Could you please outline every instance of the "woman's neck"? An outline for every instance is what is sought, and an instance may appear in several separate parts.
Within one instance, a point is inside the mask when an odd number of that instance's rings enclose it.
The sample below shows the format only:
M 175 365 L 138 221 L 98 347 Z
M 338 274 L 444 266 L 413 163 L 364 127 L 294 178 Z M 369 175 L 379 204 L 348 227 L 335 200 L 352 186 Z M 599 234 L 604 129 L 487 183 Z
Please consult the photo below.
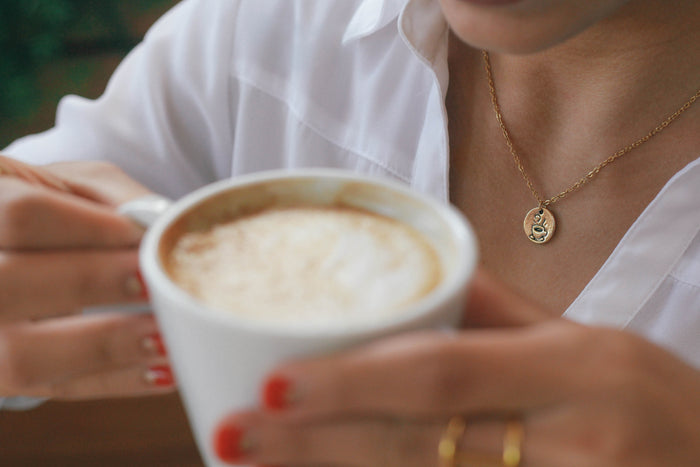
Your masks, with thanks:
M 536 54 L 523 56 L 496 54 L 491 56 L 496 88 L 506 123 L 529 160 L 538 155 L 544 161 L 557 159 L 562 163 L 576 162 L 583 167 L 593 166 L 616 150 L 640 138 L 683 104 L 700 86 L 700 2 L 692 0 L 673 3 L 673 7 L 661 0 L 641 0 L 630 2 L 611 17 L 602 21 L 575 37 L 555 47 Z M 463 53 L 466 61 L 475 64 L 478 55 L 468 51 L 455 39 L 451 48 L 451 67 Z M 700 103 L 682 117 L 686 121 L 700 122 Z M 569 157 L 571 161 L 560 160 Z

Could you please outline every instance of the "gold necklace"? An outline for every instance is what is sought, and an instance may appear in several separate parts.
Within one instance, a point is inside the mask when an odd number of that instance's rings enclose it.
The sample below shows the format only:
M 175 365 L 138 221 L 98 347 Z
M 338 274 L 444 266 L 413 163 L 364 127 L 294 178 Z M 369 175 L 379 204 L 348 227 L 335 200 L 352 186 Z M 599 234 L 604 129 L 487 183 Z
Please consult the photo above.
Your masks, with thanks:
M 520 158 L 515 149 L 508 131 L 504 123 L 496 93 L 489 55 L 487 51 L 482 51 L 483 58 L 494 111 L 506 143 L 516 165 L 531 192 L 538 202 L 538 206 L 530 210 L 525 217 L 523 225 L 526 236 L 533 242 L 539 244 L 547 243 L 553 237 L 556 227 L 556 220 L 552 212 L 548 207 L 580 188 L 589 181 L 605 167 L 624 155 L 640 146 L 667 127 L 692 105 L 700 96 L 700 89 L 682 106 L 647 134 L 638 140 L 620 149 L 592 169 L 567 189 L 548 199 L 544 199 L 535 188 L 532 181 L 526 172 Z

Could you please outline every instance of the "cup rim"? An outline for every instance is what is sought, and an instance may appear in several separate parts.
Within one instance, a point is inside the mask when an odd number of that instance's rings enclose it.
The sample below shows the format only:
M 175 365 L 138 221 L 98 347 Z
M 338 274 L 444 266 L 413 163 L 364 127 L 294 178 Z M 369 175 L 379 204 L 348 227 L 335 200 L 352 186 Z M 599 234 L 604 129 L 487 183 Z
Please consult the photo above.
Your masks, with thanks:
M 142 241 L 139 253 L 140 266 L 149 289 L 159 288 L 159 293 L 183 305 L 164 311 L 156 307 L 156 313 L 174 313 L 197 314 L 198 319 L 209 320 L 219 325 L 234 326 L 247 332 L 294 338 L 324 337 L 366 335 L 402 327 L 438 312 L 443 305 L 466 289 L 476 267 L 478 256 L 476 237 L 467 219 L 456 208 L 433 197 L 416 191 L 394 180 L 352 172 L 345 169 L 320 169 L 275 170 L 258 172 L 237 176 L 212 183 L 195 190 L 176 201 L 148 228 Z M 391 314 L 384 318 L 372 321 L 349 321 L 339 325 L 290 326 L 285 322 L 276 322 L 245 317 L 209 306 L 181 288 L 170 278 L 163 266 L 159 251 L 162 236 L 172 224 L 192 207 L 210 197 L 228 190 L 278 180 L 300 179 L 304 178 L 321 178 L 374 185 L 409 197 L 423 204 L 447 223 L 458 249 L 457 256 L 462 258 L 457 263 L 455 270 L 432 291 L 420 299 L 406 306 L 401 313 Z

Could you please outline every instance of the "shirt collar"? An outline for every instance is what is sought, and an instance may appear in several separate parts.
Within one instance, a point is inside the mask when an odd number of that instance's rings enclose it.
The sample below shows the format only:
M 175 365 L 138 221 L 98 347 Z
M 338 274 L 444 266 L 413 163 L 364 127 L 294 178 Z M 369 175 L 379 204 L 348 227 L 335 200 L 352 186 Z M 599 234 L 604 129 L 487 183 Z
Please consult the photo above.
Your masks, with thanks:
M 439 4 L 437 0 L 363 0 L 357 9 L 344 34 L 343 43 L 354 41 L 367 37 L 377 32 L 393 22 L 397 22 L 399 31 L 404 41 L 411 50 L 435 71 L 444 97 L 448 82 L 447 57 L 447 39 L 448 27 Z
M 642 308 L 653 299 L 655 293 L 662 285 L 665 279 L 677 264 L 700 231 L 700 179 L 700 157 L 675 174 L 630 228 L 605 263 L 563 315 L 570 319 L 592 325 L 603 325 L 621 328 L 627 326 Z
M 443 103 L 444 102 L 449 82 L 448 57 L 448 36 L 449 28 L 439 4 L 437 0 L 409 0 L 400 14 L 399 23 L 400 33 L 408 46 L 415 54 L 431 68 L 439 85 Z
M 360 4 L 346 29 L 343 38 L 344 43 L 360 39 L 369 36 L 385 27 L 390 23 L 398 20 L 402 35 L 407 42 L 416 52 L 430 63 L 434 62 L 442 45 L 442 41 L 447 31 L 447 25 L 437 0 L 363 0 Z
M 356 40 L 370 35 L 380 30 L 394 20 L 396 20 L 407 3 L 407 0 L 364 0 L 360 4 L 349 24 L 345 32 L 343 39 L 344 43 Z
M 400 14 L 399 23 L 400 32 L 410 47 L 424 60 L 434 67 L 447 59 L 446 51 L 448 26 L 437 0 L 408 0 Z

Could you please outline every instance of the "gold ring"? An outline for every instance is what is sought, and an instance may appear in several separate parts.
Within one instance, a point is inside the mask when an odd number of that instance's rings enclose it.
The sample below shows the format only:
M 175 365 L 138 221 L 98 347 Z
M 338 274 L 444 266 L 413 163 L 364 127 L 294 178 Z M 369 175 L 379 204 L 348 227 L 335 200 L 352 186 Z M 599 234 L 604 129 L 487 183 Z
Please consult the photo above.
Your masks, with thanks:
M 502 458 L 504 467 L 519 467 L 521 460 L 521 451 L 524 434 L 524 428 L 522 420 L 518 418 L 511 418 L 507 423 L 503 443 L 503 449 Z
M 457 452 L 457 444 L 459 439 L 463 434 L 467 425 L 461 416 L 456 416 L 451 418 L 438 446 L 438 453 L 441 467 L 455 467 L 455 456 Z
M 439 463 L 440 467 L 461 467 L 478 466 L 483 467 L 487 466 L 498 467 L 519 467 L 521 462 L 521 451 L 524 435 L 524 428 L 521 418 L 512 418 L 507 421 L 503 442 L 503 450 L 501 456 L 491 453 L 473 451 L 467 452 L 459 451 L 458 444 L 466 429 L 466 422 L 460 415 L 451 418 L 438 446 Z

